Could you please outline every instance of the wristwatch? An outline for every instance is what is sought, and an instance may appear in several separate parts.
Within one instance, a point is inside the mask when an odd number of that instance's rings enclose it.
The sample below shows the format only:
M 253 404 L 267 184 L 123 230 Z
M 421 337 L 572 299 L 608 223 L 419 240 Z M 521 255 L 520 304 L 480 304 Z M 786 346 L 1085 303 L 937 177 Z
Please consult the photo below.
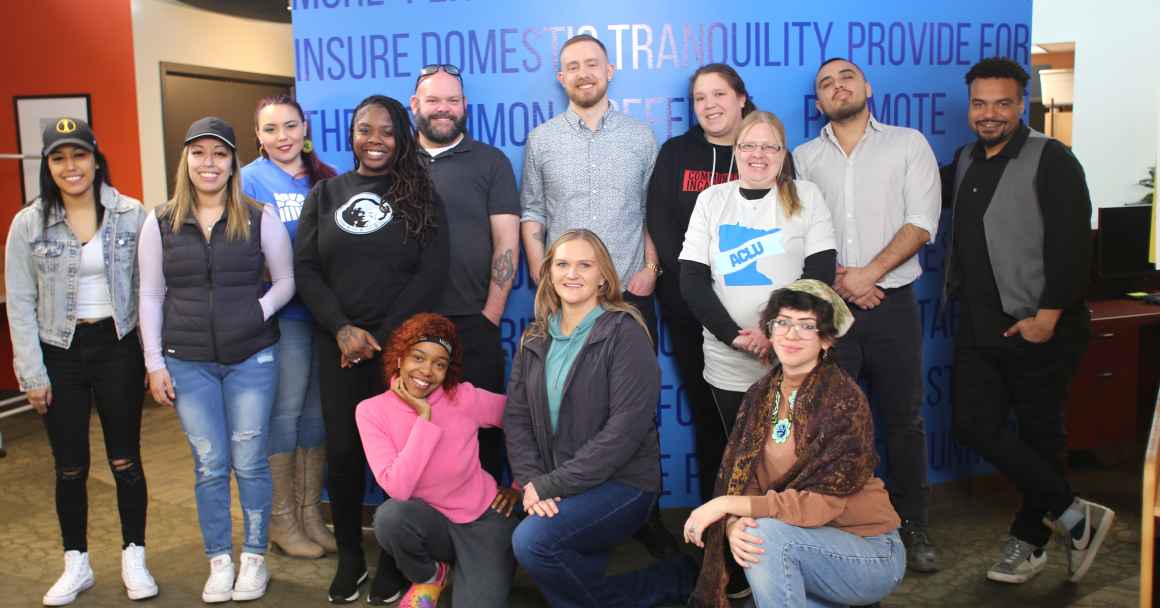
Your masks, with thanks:
M 660 277 L 663 273 L 663 269 L 656 263 L 646 261 L 645 268 L 651 270 L 655 273 L 656 277 Z

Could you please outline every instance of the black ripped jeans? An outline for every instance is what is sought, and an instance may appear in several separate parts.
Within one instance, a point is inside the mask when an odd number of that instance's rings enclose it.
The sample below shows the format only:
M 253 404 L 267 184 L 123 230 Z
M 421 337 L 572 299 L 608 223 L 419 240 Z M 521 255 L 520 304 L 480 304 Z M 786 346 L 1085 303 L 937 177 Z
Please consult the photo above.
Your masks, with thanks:
M 87 551 L 87 497 L 86 486 L 90 463 L 89 431 L 92 406 L 95 402 L 102 427 L 107 457 L 115 479 L 124 548 L 131 543 L 144 547 L 147 501 L 147 486 L 140 458 L 140 433 L 145 371 L 141 347 L 135 330 L 118 341 L 112 319 L 89 325 L 78 325 L 71 346 L 64 349 L 42 343 L 43 357 L 51 383 L 52 401 L 43 419 L 54 456 L 56 472 L 56 507 L 65 550 Z

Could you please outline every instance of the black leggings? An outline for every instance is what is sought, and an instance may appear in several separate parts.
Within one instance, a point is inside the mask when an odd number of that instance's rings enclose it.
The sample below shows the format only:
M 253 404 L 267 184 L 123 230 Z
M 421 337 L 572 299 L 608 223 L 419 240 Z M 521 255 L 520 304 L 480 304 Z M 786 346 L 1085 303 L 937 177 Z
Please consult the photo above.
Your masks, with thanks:
M 78 325 L 70 348 L 64 349 L 41 343 L 43 357 L 51 383 L 52 401 L 43 419 L 54 456 L 56 472 L 56 507 L 65 550 L 87 551 L 87 495 L 86 486 L 90 463 L 89 429 L 92 405 L 94 401 L 102 425 L 107 457 L 115 480 L 124 548 L 131 543 L 144 547 L 147 503 L 147 486 L 140 458 L 140 432 L 145 372 L 142 351 L 135 329 L 118 341 L 112 319 L 89 325 Z
M 321 405 L 324 424 L 328 474 L 327 486 L 337 546 L 341 555 L 362 557 L 362 507 L 366 484 L 366 459 L 355 419 L 355 409 L 361 401 L 384 392 L 386 385 L 381 351 L 372 358 L 345 369 L 340 367 L 341 355 L 334 336 L 320 329 L 316 334 L 316 347 L 319 354 Z

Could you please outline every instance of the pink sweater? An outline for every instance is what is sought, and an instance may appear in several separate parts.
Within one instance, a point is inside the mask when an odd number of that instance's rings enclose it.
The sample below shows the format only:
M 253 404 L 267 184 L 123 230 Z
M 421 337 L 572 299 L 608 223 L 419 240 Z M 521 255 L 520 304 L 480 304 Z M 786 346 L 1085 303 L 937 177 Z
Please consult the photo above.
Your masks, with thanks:
M 389 391 L 361 402 L 356 409 L 356 420 L 369 466 L 377 481 L 390 497 L 401 500 L 418 499 L 424 501 L 455 523 L 470 523 L 484 514 L 498 493 L 497 482 L 480 465 L 477 432 L 480 427 L 500 427 L 506 398 L 464 382 L 459 384 L 450 396 L 440 387 L 426 399 L 431 406 L 431 421 L 420 419 L 413 409 Z

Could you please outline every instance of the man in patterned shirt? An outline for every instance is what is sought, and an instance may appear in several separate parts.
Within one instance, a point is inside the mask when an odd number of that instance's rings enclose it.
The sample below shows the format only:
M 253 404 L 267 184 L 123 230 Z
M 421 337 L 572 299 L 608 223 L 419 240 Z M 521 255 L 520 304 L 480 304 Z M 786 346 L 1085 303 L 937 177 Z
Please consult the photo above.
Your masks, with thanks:
M 602 42 L 583 33 L 569 39 L 560 50 L 558 79 L 570 100 L 567 110 L 531 131 L 526 144 L 521 193 L 523 242 L 533 281 L 538 282 L 546 245 L 568 229 L 586 228 L 597 234 L 608 248 L 624 288 L 624 298 L 640 310 L 655 342 L 657 325 L 653 294 L 660 269 L 658 255 L 644 225 L 647 183 L 658 151 L 652 131 L 646 124 L 612 108 L 608 98 L 608 86 L 614 71 Z

